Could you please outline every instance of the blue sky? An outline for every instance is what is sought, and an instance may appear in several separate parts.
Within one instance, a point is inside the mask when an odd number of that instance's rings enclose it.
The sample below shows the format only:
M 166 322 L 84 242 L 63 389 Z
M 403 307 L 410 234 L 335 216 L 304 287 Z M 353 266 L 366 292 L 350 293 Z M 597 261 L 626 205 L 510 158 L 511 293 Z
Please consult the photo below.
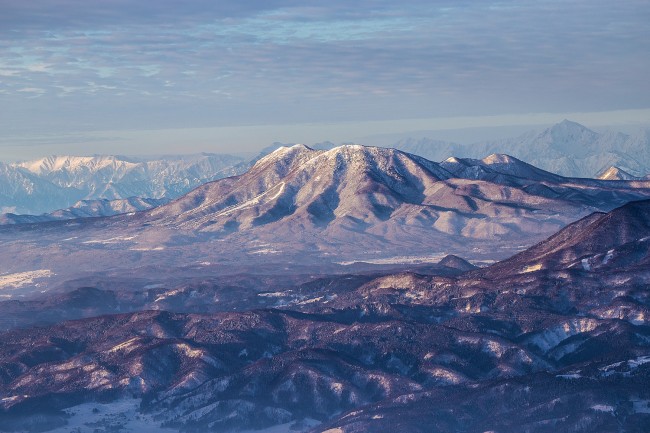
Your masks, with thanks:
M 333 0 L 327 2 L 279 0 L 216 1 L 62 0 L 0 1 L 0 160 L 58 153 L 177 153 L 203 151 L 230 152 L 254 150 L 273 142 L 355 141 L 362 137 L 419 130 L 452 128 L 489 124 L 552 123 L 579 111 L 587 121 L 612 111 L 612 123 L 650 121 L 650 24 L 650 2 L 644 0 L 435 1 Z

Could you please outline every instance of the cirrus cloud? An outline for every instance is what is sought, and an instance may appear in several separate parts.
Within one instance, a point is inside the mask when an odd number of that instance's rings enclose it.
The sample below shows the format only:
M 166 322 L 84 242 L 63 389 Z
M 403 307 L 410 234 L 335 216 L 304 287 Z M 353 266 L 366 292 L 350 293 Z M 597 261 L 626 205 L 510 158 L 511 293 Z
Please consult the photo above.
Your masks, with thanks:
M 535 112 L 596 111 L 647 107 L 650 91 L 646 76 L 650 66 L 650 6 L 646 0 L 592 1 L 525 0 L 513 1 L 345 1 L 317 2 L 282 0 L 228 1 L 162 1 L 110 0 L 98 2 L 75 0 L 37 0 L 26 2 L 0 0 L 0 99 L 4 107 L 0 122 L 3 129 L 19 135 L 39 128 L 48 133 L 127 128 L 194 127 L 348 120 L 362 121 L 419 117 L 456 116 Z

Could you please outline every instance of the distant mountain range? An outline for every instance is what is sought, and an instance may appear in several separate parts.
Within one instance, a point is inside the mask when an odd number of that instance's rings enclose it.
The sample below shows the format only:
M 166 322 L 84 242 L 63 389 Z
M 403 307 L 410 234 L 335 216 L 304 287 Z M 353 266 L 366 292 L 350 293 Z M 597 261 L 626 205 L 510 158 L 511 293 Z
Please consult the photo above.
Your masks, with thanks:
M 599 176 L 611 168 L 616 169 L 621 175 L 610 174 L 608 179 L 624 180 L 628 177 L 642 177 L 650 173 L 650 130 L 641 130 L 638 134 L 630 135 L 619 133 L 597 133 L 575 122 L 565 120 L 541 132 L 529 132 L 519 137 L 487 142 L 481 142 L 470 144 L 461 144 L 425 138 L 417 139 L 409 138 L 394 143 L 392 147 L 436 161 L 441 161 L 451 156 L 477 158 L 494 153 L 511 155 L 547 171 L 569 177 L 593 178 Z
M 246 173 L 210 182 L 165 205 L 131 215 L 0 227 L 0 258 L 6 277 L 7 297 L 37 288 L 27 283 L 38 275 L 43 285 L 99 270 L 115 275 L 137 274 L 139 278 L 160 277 L 182 268 L 194 274 L 211 269 L 226 273 L 245 265 L 259 266 L 260 261 L 281 271 L 295 265 L 346 266 L 350 263 L 391 263 L 403 261 L 431 261 L 433 257 L 451 254 L 474 260 L 499 260 L 595 211 L 606 211 L 630 201 L 650 197 L 650 181 L 611 181 L 566 178 L 544 171 L 507 155 L 492 155 L 480 160 L 452 157 L 439 164 L 399 150 L 348 145 L 326 150 L 314 150 L 302 145 L 280 148 L 257 161 Z
M 132 197 L 174 199 L 206 182 L 243 173 L 265 156 L 286 145 L 275 143 L 261 151 L 257 157 L 247 160 L 229 155 L 205 154 L 184 156 L 178 155 L 147 159 L 117 156 L 52 156 L 36 160 L 10 164 L 0 163 L 0 213 L 28 214 L 37 215 L 71 207 L 81 200 L 120 200 Z M 570 177 L 597 178 L 608 180 L 640 180 L 650 172 L 650 136 L 647 130 L 633 136 L 620 133 L 599 134 L 576 123 L 566 120 L 540 133 L 530 132 L 520 137 L 491 142 L 464 145 L 428 139 L 406 139 L 393 144 L 394 148 L 435 161 L 443 161 L 450 157 L 467 158 L 480 158 L 490 154 L 507 154 L 550 172 Z M 309 147 L 316 150 L 330 150 L 337 146 L 330 142 L 322 142 Z
M 247 169 L 243 159 L 230 155 L 200 154 L 184 156 L 175 155 L 148 160 L 116 156 L 95 156 L 89 157 L 67 156 L 52 156 L 32 161 L 9 164 L 0 163 L 0 213 L 31 214 L 36 215 L 70 207 L 81 200 L 119 200 L 131 197 L 150 198 L 175 198 L 206 182 L 239 173 Z

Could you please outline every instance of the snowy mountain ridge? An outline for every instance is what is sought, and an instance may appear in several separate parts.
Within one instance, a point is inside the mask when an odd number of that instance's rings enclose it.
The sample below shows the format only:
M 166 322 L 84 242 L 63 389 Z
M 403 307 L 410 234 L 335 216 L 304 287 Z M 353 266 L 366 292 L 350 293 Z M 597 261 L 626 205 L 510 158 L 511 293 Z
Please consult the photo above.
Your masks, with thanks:
M 87 156 L 51 156 L 30 161 L 8 164 L 0 164 L 0 213 L 41 214 L 72 206 L 80 200 L 117 200 L 131 197 L 154 198 L 175 198 L 206 182 L 240 173 L 247 168 L 242 158 L 229 155 L 209 154 L 161 157 L 156 159 L 139 159 L 109 155 Z

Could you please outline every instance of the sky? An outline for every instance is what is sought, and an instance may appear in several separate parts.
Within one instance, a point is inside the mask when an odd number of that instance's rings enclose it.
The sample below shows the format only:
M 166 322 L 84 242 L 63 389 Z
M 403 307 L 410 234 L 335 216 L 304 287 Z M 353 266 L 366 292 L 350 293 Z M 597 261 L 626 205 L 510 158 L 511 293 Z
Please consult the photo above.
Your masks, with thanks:
M 63 153 L 92 154 L 100 153 L 141 154 L 212 152 L 232 153 L 253 151 L 276 141 L 312 143 L 328 140 L 339 142 L 367 140 L 373 137 L 468 128 L 550 124 L 568 117 L 589 126 L 650 123 L 650 3 L 646 0 L 518 0 L 514 1 L 466 0 L 345 0 L 313 1 L 283 0 L 162 0 L 152 1 L 130 0 L 0 0 L 0 161 Z

